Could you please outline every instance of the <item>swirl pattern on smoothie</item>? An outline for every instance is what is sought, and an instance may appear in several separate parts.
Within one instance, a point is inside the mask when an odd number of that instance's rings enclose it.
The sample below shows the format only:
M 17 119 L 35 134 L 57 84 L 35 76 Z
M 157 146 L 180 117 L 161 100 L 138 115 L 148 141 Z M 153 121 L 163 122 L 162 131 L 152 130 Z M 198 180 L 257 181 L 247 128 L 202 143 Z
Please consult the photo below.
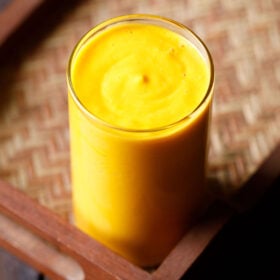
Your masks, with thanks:
M 204 60 L 195 47 L 183 37 L 176 33 L 155 25 L 148 26 L 137 23 L 132 23 L 128 25 L 119 25 L 112 27 L 103 33 L 99 34 L 81 49 L 79 53 L 79 59 L 75 59 L 75 73 L 72 77 L 79 77 L 72 83 L 81 103 L 85 106 L 87 110 L 100 119 L 112 125 L 126 129 L 152 129 L 169 125 L 180 120 L 189 114 L 200 104 L 206 93 L 210 75 L 207 71 Z

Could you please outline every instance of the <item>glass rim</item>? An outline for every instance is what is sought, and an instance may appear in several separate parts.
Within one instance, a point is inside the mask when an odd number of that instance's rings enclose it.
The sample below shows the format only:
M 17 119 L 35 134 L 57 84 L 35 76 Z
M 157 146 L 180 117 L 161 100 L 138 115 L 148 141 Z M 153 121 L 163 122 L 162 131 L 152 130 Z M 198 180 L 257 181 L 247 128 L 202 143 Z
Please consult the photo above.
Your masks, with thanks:
M 185 122 L 191 118 L 205 103 L 211 95 L 214 84 L 214 65 L 213 60 L 209 51 L 207 47 L 203 41 L 196 33 L 186 26 L 172 19 L 165 17 L 156 15 L 146 14 L 129 14 L 108 19 L 98 24 L 92 28 L 82 36 L 76 44 L 74 48 L 71 53 L 68 63 L 66 77 L 67 75 L 67 82 L 70 93 L 71 96 L 77 106 L 88 118 L 92 120 L 98 124 L 107 128 L 122 132 L 140 133 L 155 132 L 164 131 L 177 126 Z M 75 56 L 83 45 L 90 38 L 107 27 L 111 25 L 121 23 L 127 21 L 136 21 L 139 20 L 151 20 L 155 22 L 163 22 L 167 24 L 171 25 L 189 33 L 192 37 L 196 39 L 205 51 L 209 65 L 210 75 L 209 83 L 205 95 L 201 101 L 191 112 L 187 114 L 182 118 L 176 121 L 169 124 L 157 127 L 145 129 L 138 129 L 128 128 L 112 124 L 108 122 L 97 116 L 88 110 L 85 105 L 81 102 L 77 95 L 72 82 L 72 64 Z M 197 50 L 201 53 L 199 49 Z

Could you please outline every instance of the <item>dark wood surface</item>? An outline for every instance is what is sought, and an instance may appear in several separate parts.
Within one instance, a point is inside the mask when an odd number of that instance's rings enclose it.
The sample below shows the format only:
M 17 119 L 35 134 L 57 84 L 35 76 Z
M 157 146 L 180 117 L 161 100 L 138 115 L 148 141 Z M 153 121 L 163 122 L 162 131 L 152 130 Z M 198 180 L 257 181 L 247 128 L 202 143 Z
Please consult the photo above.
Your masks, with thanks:
M 0 279 L 3 280 L 46 280 L 43 275 L 38 272 L 28 265 L 6 251 L 4 249 L 0 248 Z
M 252 208 L 248 209 L 244 212 L 234 215 L 216 237 L 210 245 L 196 261 L 183 278 L 187 280 L 200 279 L 280 279 L 279 255 L 280 253 L 280 175 L 271 185 L 269 189 L 264 195 Z
M 44 0 L 0 0 L 0 27 L 1 25 L 0 32 L 0 46 L 23 22 L 41 5 Z

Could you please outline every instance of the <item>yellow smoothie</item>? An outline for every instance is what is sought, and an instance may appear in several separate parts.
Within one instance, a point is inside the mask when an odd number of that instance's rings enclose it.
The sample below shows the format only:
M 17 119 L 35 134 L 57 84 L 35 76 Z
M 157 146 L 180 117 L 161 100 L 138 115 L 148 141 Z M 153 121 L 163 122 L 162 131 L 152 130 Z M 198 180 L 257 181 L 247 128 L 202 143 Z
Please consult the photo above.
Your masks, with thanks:
M 96 28 L 81 41 L 72 55 L 69 71 L 69 109 L 71 141 L 73 201 L 75 220 L 78 227 L 119 254 L 140 266 L 150 266 L 160 263 L 203 209 L 205 194 L 204 182 L 205 178 L 209 109 L 211 101 L 211 68 L 207 60 L 193 43 L 177 32 L 150 22 L 120 20 L 116 25 L 113 21 L 104 28 Z M 152 17 L 152 21 L 158 21 Z

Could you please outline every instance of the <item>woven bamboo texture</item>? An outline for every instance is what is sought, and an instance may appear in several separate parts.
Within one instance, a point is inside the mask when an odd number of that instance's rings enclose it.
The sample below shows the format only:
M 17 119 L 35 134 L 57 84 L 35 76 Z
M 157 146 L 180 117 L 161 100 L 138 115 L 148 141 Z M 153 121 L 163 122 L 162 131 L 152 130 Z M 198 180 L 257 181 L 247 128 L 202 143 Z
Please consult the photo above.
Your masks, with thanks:
M 209 174 L 217 178 L 222 183 L 223 191 L 230 192 L 241 187 L 244 182 L 257 168 L 279 142 L 280 138 L 280 2 L 276 0 L 223 1 L 219 0 L 144 0 L 140 1 L 120 0 L 95 0 L 91 1 L 80 1 L 78 5 L 68 10 L 52 29 L 27 51 L 25 46 L 17 45 L 17 59 L 11 58 L 11 62 L 0 66 L 0 178 L 9 182 L 68 220 L 71 216 L 71 184 L 69 168 L 69 142 L 66 81 L 65 70 L 70 53 L 78 39 L 89 29 L 96 24 L 110 17 L 131 13 L 149 13 L 161 15 L 180 21 L 194 30 L 204 40 L 213 56 L 216 76 L 215 94 L 210 141 Z

